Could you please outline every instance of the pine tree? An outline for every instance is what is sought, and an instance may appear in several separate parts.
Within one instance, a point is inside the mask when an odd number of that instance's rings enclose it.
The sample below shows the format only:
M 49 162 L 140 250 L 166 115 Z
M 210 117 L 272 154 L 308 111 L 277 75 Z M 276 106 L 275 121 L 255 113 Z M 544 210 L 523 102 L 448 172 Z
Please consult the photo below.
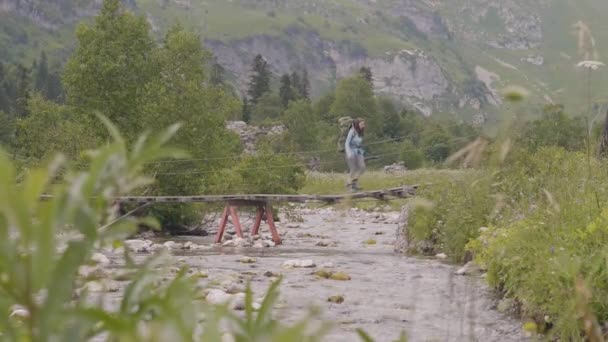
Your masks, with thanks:
M 9 98 L 7 86 L 8 80 L 7 82 L 3 63 L 1 61 L 0 63 L 0 112 L 8 113 L 11 112 L 11 104 Z
M 306 69 L 304 69 L 302 73 L 302 77 L 299 89 L 299 93 L 302 99 L 310 100 L 310 82 L 308 78 L 308 73 Z
M 216 86 L 220 87 L 224 85 L 225 83 L 225 70 L 223 66 L 216 61 L 212 64 L 211 68 L 210 83 L 210 84 Z
M 360 68 L 359 72 L 364 79 L 371 85 L 373 82 L 373 76 L 372 72 L 370 68 L 365 66 Z
M 40 92 L 45 98 L 49 99 L 49 79 L 48 62 L 46 54 L 43 50 L 40 56 L 40 60 L 37 64 L 35 63 L 32 69 L 34 72 L 33 78 L 34 86 L 34 90 Z
M 17 79 L 15 97 L 15 105 L 14 105 L 17 116 L 23 118 L 27 116 L 27 105 L 29 98 L 30 87 L 29 70 L 20 63 L 17 67 Z
M 249 123 L 251 120 L 251 109 L 249 105 L 249 102 L 247 97 L 244 97 L 243 99 L 242 112 L 242 120 L 247 123 Z
M 290 77 L 288 74 L 284 74 L 281 78 L 280 82 L 279 97 L 280 97 L 283 108 L 287 108 L 289 104 L 289 102 L 295 99 L 295 92 L 292 86 Z
M 250 78 L 248 93 L 249 96 L 249 100 L 252 104 L 256 104 L 259 98 L 263 96 L 267 92 L 270 90 L 270 78 L 271 74 L 269 70 L 269 67 L 266 61 L 262 56 L 258 54 L 254 59 L 252 70 L 252 74 Z
M 301 84 L 301 80 L 299 74 L 296 72 L 292 72 L 291 77 L 291 85 L 294 90 L 295 90 L 295 94 L 296 94 L 298 98 L 301 97 L 300 90 L 302 88 Z

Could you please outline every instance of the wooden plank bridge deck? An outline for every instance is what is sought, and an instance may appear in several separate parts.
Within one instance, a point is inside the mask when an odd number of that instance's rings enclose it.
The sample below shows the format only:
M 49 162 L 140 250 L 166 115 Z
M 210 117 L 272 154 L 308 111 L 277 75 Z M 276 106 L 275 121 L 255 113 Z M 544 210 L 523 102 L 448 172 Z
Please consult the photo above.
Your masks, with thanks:
M 266 221 L 275 244 L 281 244 L 281 239 L 275 226 L 272 212 L 271 203 L 282 202 L 296 203 L 317 202 L 322 202 L 330 204 L 347 201 L 364 199 L 387 200 L 394 198 L 406 198 L 415 195 L 418 185 L 412 185 L 380 190 L 331 195 L 293 195 L 259 194 L 192 196 L 125 196 L 112 198 L 115 203 L 124 203 L 139 204 L 141 208 L 149 205 L 167 203 L 175 204 L 184 203 L 215 203 L 219 202 L 226 203 L 215 239 L 215 243 L 221 243 L 225 229 L 229 219 L 235 227 L 237 237 L 244 238 L 236 207 L 247 206 L 252 206 L 257 208 L 256 218 L 250 234 L 254 236 L 258 234 L 262 220 Z M 52 195 L 42 195 L 43 200 L 53 199 Z
M 390 199 L 390 197 L 401 198 L 406 198 L 415 195 L 418 185 L 413 185 L 380 190 L 368 191 L 344 194 L 326 195 L 292 195 L 258 194 L 225 195 L 179 196 L 130 196 L 116 197 L 114 200 L 119 203 L 133 203 L 137 204 L 160 203 L 211 203 L 215 202 L 234 203 L 255 203 L 284 202 L 297 203 L 316 202 L 335 203 L 347 200 L 361 199 L 368 198 L 380 200 Z

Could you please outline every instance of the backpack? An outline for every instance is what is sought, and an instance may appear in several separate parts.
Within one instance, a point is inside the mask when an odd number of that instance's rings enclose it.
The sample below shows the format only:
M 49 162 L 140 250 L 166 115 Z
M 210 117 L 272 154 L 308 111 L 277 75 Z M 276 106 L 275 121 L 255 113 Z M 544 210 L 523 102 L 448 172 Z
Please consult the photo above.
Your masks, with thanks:
M 345 153 L 345 144 L 349 131 L 353 124 L 353 120 L 350 116 L 346 116 L 338 119 L 339 137 L 338 135 L 337 144 L 337 151 L 341 153 Z

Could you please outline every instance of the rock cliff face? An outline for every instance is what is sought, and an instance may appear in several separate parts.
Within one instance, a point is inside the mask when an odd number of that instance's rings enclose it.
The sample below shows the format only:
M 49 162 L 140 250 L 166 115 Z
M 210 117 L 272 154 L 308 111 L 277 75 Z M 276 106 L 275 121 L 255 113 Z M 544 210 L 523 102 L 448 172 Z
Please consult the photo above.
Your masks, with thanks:
M 225 68 L 234 72 L 237 77 L 237 87 L 242 94 L 246 91 L 251 61 L 256 54 L 262 54 L 272 67 L 275 76 L 303 68 L 307 70 L 313 86 L 313 95 L 319 95 L 338 80 L 350 76 L 363 66 L 370 67 L 373 73 L 376 94 L 382 94 L 413 105 L 426 115 L 431 115 L 435 102 L 451 88 L 449 82 L 441 68 L 432 57 L 419 50 L 413 51 L 405 50 L 382 57 L 371 57 L 363 51 L 353 51 L 345 46 L 321 39 L 317 34 L 300 32 L 290 34 L 295 39 L 301 39 L 307 43 L 306 54 L 302 55 L 282 38 L 269 36 L 255 36 L 240 40 L 225 42 L 214 40 L 207 41 L 207 45 L 211 48 Z

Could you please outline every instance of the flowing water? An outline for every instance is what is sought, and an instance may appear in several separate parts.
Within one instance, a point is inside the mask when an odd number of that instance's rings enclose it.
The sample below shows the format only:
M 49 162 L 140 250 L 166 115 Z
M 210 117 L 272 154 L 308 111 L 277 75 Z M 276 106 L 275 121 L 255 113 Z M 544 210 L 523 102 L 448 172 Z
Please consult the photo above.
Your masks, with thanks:
M 284 219 L 277 224 L 283 240 L 283 245 L 271 248 L 212 247 L 212 237 L 183 237 L 172 240 L 178 242 L 190 241 L 209 247 L 198 250 L 174 254 L 176 264 L 185 264 L 209 274 L 209 278 L 202 281 L 209 285 L 250 280 L 255 294 L 262 295 L 273 279 L 267 272 L 284 275 L 281 290 L 281 307 L 278 312 L 283 321 L 292 322 L 306 314 L 311 305 L 321 308 L 324 320 L 334 322 L 336 326 L 326 341 L 358 341 L 355 329 L 362 328 L 378 341 L 394 341 L 403 330 L 411 341 L 525 341 L 520 322 L 496 311 L 496 301 L 480 276 L 461 276 L 453 274 L 458 267 L 435 260 L 407 257 L 393 252 L 396 228 L 396 214 L 388 214 L 388 219 L 382 222 L 361 211 L 337 211 L 325 209 L 302 212 L 303 223 L 286 224 Z M 352 280 L 340 281 L 320 278 L 312 273 L 321 269 L 348 273 Z M 288 260 L 313 260 L 317 267 L 287 269 L 281 266 Z M 340 304 L 328 302 L 329 296 L 344 296 L 344 301 Z M 238 262 L 245 256 L 256 258 L 256 262 L 249 264 Z M 261 233 L 268 233 L 263 223 Z M 330 246 L 316 246 L 321 241 Z

